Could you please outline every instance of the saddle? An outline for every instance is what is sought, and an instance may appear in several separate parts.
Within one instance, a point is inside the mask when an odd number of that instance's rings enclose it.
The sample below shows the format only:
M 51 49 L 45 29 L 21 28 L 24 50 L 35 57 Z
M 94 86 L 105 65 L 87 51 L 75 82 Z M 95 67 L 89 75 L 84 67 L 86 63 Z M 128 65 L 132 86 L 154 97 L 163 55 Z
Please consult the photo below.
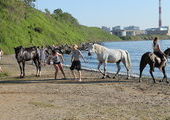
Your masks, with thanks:
M 160 65 L 161 61 L 161 58 L 156 55 L 157 54 L 151 53 L 150 52 L 149 56 L 151 60 L 155 63 L 157 61 Z

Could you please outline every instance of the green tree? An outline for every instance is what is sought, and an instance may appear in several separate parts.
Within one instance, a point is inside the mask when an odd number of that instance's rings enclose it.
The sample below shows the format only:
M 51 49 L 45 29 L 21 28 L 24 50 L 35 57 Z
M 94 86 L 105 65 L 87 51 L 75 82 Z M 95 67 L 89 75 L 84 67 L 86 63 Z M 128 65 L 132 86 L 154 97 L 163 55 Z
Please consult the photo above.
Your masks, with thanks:
M 59 16 L 63 14 L 63 12 L 60 8 L 55 10 L 54 9 L 54 14 Z
M 45 9 L 44 9 L 46 14 L 51 14 L 49 10 L 47 8 Z
M 34 1 L 35 2 L 37 1 L 35 0 L 23 0 L 26 4 L 30 6 L 35 7 Z

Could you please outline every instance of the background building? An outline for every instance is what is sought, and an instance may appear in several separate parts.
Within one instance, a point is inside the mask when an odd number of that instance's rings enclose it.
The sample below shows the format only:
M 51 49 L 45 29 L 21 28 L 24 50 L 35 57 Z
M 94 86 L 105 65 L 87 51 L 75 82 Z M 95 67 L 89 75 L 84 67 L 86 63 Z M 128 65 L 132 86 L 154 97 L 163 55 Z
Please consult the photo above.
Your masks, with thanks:
M 108 27 L 104 26 L 102 26 L 102 29 L 106 31 L 106 32 L 110 32 L 112 30 Z
M 123 29 L 119 26 L 115 26 L 114 28 L 113 26 L 111 33 L 112 31 L 112 34 L 122 37 L 123 36 L 133 36 L 146 34 L 145 30 L 139 30 L 141 29 L 137 26 L 128 26 L 123 28 Z
M 150 28 L 146 29 L 146 33 L 149 35 L 157 34 L 162 35 L 170 35 L 170 30 L 168 26 L 161 26 L 163 27 L 155 28 Z

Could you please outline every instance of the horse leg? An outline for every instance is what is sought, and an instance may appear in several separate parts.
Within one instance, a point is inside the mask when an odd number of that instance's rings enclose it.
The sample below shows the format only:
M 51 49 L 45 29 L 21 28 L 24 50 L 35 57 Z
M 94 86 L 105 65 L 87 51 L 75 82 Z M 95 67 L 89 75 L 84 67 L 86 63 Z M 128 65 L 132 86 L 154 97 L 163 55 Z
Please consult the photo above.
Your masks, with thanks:
M 156 81 L 153 74 L 152 69 L 150 69 L 150 73 L 152 78 L 154 82 L 155 84 L 156 82 Z
M 165 81 L 163 80 L 165 79 L 168 84 L 169 82 L 167 79 L 166 70 L 165 72 L 165 67 L 163 67 L 162 70 L 164 76 L 161 82 Z
M 20 70 L 20 78 L 24 77 L 23 76 L 23 74 L 21 62 L 18 62 Z
M 144 69 L 146 66 L 147 65 L 142 65 L 144 66 L 140 66 L 140 71 L 139 82 L 141 82 L 142 73 Z
M 38 72 L 39 70 L 38 76 L 41 76 L 41 63 L 42 62 L 38 61 Z
M 36 60 L 34 60 L 34 63 L 36 67 L 36 76 L 38 76 L 38 64 Z
M 115 79 L 118 75 L 120 71 L 121 67 L 120 66 L 120 61 L 116 63 L 117 67 L 117 72 L 113 78 Z
M 23 77 L 25 77 L 25 61 L 22 62 L 23 70 Z
M 130 71 L 127 65 L 125 60 L 122 61 L 127 71 L 127 79 L 131 78 L 130 77 L 129 72 Z
M 103 79 L 106 77 L 110 78 L 110 76 L 106 74 L 107 63 L 105 61 L 104 66 L 104 72 L 103 76 L 104 74 Z
M 103 75 L 103 79 L 104 78 L 104 74 L 100 69 L 100 68 L 102 64 L 102 62 L 99 62 L 98 67 L 99 72 Z

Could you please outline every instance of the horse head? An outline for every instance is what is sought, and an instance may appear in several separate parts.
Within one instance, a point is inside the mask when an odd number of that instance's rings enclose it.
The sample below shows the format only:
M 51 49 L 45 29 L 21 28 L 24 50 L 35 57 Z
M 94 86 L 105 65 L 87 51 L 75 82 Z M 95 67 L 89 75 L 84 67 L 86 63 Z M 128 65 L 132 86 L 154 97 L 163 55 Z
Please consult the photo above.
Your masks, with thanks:
M 63 48 L 64 51 L 62 52 L 65 54 L 70 54 L 72 50 L 71 46 L 70 46 L 66 44 Z
M 93 51 L 94 53 L 94 44 L 93 43 L 89 43 L 87 48 L 88 52 L 88 56 L 91 56 L 92 54 Z
M 23 48 L 23 46 L 17 46 L 19 47 L 15 47 L 14 50 L 15 50 L 15 54 L 18 54 L 20 51 L 21 53 L 21 51 Z
M 170 48 L 167 48 L 164 52 L 167 57 L 170 56 Z

